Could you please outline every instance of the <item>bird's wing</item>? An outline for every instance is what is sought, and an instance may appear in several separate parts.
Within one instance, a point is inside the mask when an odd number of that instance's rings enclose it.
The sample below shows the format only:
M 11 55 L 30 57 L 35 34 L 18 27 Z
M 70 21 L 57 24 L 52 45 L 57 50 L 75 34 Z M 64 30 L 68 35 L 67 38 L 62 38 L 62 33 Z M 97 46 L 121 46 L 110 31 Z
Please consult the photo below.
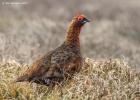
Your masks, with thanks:
M 72 46 L 66 46 L 64 45 L 63 47 L 63 45 L 59 48 L 52 54 L 51 59 L 51 64 L 53 65 L 57 64 L 58 65 L 63 65 L 59 67 L 61 67 L 66 64 L 70 63 L 74 61 L 78 58 L 82 56 L 81 55 L 79 51 L 78 53 L 79 49 L 75 48 Z

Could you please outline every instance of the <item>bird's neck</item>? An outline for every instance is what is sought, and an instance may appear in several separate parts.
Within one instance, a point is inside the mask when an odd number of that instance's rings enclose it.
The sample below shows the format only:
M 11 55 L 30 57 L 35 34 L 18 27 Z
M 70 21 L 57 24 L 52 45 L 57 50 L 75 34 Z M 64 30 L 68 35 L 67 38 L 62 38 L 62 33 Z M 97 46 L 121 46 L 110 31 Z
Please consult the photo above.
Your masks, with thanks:
M 80 46 L 80 41 L 79 37 L 81 29 L 82 28 L 77 26 L 71 25 L 70 25 L 67 31 L 66 40 L 65 38 L 65 43 L 69 44 L 73 44 L 73 43 L 79 46 Z

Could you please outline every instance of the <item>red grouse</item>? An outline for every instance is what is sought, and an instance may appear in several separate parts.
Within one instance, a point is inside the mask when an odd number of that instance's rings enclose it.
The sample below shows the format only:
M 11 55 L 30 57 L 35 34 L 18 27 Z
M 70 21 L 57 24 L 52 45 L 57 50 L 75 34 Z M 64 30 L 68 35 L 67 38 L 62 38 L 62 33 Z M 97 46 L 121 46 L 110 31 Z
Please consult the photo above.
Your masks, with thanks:
M 82 65 L 82 56 L 80 50 L 80 42 L 79 37 L 81 29 L 85 23 L 89 22 L 89 20 L 83 15 L 79 15 L 75 17 L 74 17 L 70 24 L 68 28 L 66 37 L 62 45 L 53 50 L 49 52 L 45 55 L 36 61 L 35 61 L 31 67 L 32 68 L 27 69 L 27 71 L 21 76 L 17 78 L 16 82 L 20 82 L 24 81 L 33 82 L 40 84 L 46 85 L 47 86 L 51 86 L 49 85 L 55 84 L 60 82 L 69 76 L 73 75 L 74 73 L 79 71 L 81 69 Z

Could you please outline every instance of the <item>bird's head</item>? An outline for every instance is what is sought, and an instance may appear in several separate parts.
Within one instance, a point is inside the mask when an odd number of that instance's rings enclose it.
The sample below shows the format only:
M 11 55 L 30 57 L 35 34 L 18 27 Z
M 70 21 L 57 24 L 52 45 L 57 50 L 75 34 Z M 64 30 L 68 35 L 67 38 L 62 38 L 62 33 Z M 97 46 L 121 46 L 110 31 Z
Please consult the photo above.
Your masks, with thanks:
M 73 21 L 74 26 L 80 27 L 84 25 L 85 23 L 90 22 L 85 16 L 86 15 L 78 15 L 74 17 L 72 23 Z
M 68 28 L 67 33 L 68 33 L 66 37 L 66 43 L 78 43 L 76 44 L 80 45 L 79 40 L 79 35 L 82 27 L 85 23 L 90 22 L 84 15 L 78 15 L 74 17 L 71 22 Z

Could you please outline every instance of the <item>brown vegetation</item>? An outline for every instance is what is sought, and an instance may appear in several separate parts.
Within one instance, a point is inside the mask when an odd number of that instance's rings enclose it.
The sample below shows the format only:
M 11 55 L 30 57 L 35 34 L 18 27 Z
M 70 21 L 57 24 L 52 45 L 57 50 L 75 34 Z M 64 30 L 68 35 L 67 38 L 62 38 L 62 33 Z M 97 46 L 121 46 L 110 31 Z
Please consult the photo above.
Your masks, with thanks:
M 65 82 L 63 88 L 58 87 L 56 86 L 53 91 L 48 92 L 48 88 L 45 86 L 38 85 L 33 83 L 30 84 L 25 82 L 26 83 L 12 83 L 12 82 L 20 73 L 25 71 L 28 67 L 29 66 L 24 64 L 22 65 L 17 62 L 13 61 L 6 62 L 4 61 L 0 63 L 0 74 L 1 72 L 0 81 L 1 79 L 0 86 L 0 99 L 12 99 L 27 100 L 25 99 L 32 100 L 45 100 L 43 99 L 52 100 L 62 100 L 62 99 L 66 100 L 70 99 L 71 100 L 99 100 L 97 99 L 104 100 L 115 100 L 113 99 L 120 100 L 139 100 L 140 98 L 140 88 L 139 90 L 140 84 L 140 73 L 138 73 L 127 65 L 123 60 L 116 59 L 100 60 L 94 60 L 87 58 L 86 57 L 84 65 L 80 73 L 76 74 L 73 79 L 69 81 L 69 80 Z M 59 94 L 61 90 L 63 94 Z

